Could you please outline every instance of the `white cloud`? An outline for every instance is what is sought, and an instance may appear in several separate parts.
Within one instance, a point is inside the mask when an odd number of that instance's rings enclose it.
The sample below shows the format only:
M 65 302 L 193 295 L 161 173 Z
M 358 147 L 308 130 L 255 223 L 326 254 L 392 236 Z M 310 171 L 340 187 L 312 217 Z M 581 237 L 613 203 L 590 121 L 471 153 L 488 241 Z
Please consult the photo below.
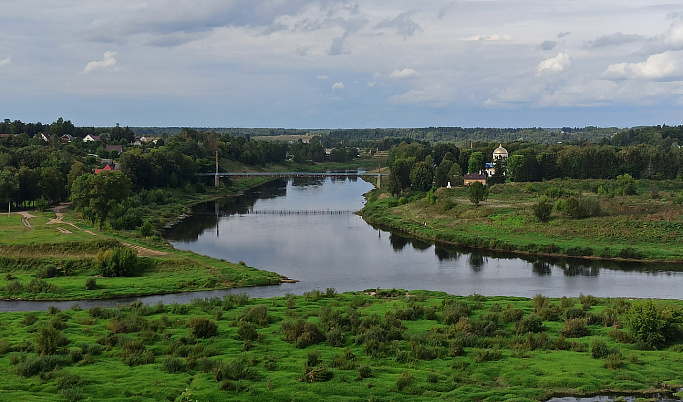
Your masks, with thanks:
M 329 76 L 325 75 L 318 75 L 315 77 L 319 80 L 325 80 L 329 79 Z
M 406 68 L 405 68 L 401 70 L 396 70 L 389 75 L 391 78 L 398 79 L 409 79 L 416 78 L 420 75 L 414 69 Z
M 469 41 L 508 41 L 512 39 L 511 35 L 506 34 L 500 35 L 502 34 L 493 34 L 489 35 L 475 35 L 470 37 L 464 38 L 464 40 Z
M 683 51 L 676 52 L 666 52 L 649 56 L 645 62 L 635 63 L 621 63 L 609 65 L 605 73 L 605 77 L 618 79 L 623 78 L 634 78 L 657 79 L 668 78 L 680 73 L 680 67 L 683 66 Z
M 371 87 L 374 87 L 376 85 L 376 81 L 371 81 L 373 82 L 369 82 L 367 83 L 367 87 L 373 88 Z
M 83 70 L 83 73 L 88 73 L 92 71 L 108 69 L 116 64 L 116 59 L 113 57 L 118 53 L 113 51 L 108 51 L 104 53 L 103 60 L 99 61 L 93 61 L 88 63 Z
M 11 55 L 6 58 L 1 60 L 0 61 L 0 67 L 10 64 L 12 59 L 12 57 Z
M 537 67 L 537 76 L 558 73 L 562 72 L 571 62 L 569 54 L 565 53 L 559 53 L 556 57 L 547 59 L 540 62 Z
M 448 95 L 441 85 L 434 85 L 426 88 L 414 89 L 402 94 L 392 96 L 389 100 L 393 103 L 400 104 L 434 103 L 443 103 L 448 100 Z
M 332 85 L 332 91 L 334 92 L 336 90 L 340 90 L 344 89 L 344 85 L 343 82 L 339 81 L 341 82 L 337 82 Z

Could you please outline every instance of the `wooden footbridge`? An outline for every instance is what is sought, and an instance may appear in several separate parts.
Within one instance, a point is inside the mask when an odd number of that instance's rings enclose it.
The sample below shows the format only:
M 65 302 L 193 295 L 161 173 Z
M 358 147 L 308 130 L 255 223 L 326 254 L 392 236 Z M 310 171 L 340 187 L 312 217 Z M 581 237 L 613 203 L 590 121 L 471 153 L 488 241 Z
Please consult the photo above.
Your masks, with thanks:
M 237 177 L 257 177 L 280 178 L 324 178 L 328 177 L 337 178 L 360 177 L 370 177 L 387 176 L 390 174 L 384 173 L 350 172 L 220 172 L 218 173 L 199 173 L 198 176 Z

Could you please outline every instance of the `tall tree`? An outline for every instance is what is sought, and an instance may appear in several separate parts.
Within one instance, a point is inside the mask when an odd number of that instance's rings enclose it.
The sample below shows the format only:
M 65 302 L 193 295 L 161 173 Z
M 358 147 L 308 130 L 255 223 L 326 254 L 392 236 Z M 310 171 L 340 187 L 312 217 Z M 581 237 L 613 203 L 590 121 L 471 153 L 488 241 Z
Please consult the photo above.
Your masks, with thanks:
M 468 196 L 470 201 L 477 206 L 478 206 L 481 201 L 485 201 L 488 197 L 488 188 L 480 182 L 476 181 L 471 183 L 468 189 Z
M 94 223 L 98 224 L 101 230 L 111 210 L 128 198 L 131 185 L 130 180 L 123 173 L 115 171 L 102 172 L 97 175 L 89 174 L 80 175 L 74 182 L 71 191 L 71 197 L 72 203 L 76 209 L 82 212 L 84 217 Z
M 13 195 L 18 192 L 19 188 L 19 181 L 15 173 L 6 169 L 0 172 L 0 195 L 4 201 L 8 202 L 8 215 L 11 210 L 11 203 Z
M 413 166 L 410 172 L 410 180 L 412 188 L 422 191 L 426 191 L 430 189 L 432 185 L 433 179 L 433 175 L 431 167 L 425 162 L 416 162 Z
M 469 158 L 468 165 L 468 173 L 479 173 L 484 167 L 484 157 L 482 152 L 476 151 L 471 154 Z

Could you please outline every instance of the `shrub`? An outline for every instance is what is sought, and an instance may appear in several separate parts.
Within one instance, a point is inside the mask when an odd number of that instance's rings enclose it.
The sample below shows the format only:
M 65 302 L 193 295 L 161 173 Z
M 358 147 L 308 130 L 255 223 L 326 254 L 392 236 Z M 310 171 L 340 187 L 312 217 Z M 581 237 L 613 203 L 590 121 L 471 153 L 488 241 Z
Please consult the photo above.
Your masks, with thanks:
M 587 325 L 587 320 L 584 318 L 576 318 L 574 319 L 569 319 L 565 320 L 563 328 L 560 330 L 560 334 L 565 337 L 572 338 L 587 336 L 589 332 Z
M 254 324 L 250 322 L 243 321 L 238 325 L 237 335 L 240 340 L 245 341 L 256 341 L 258 338 L 258 333 Z
M 270 321 L 270 317 L 268 315 L 268 311 L 267 306 L 263 305 L 258 305 L 256 306 L 249 306 L 245 307 L 240 317 L 240 321 L 244 321 L 252 323 L 261 327 L 267 326 Z
M 184 372 L 187 368 L 185 363 L 182 359 L 169 356 L 164 359 L 162 364 L 164 369 L 167 373 L 175 373 Z
M 287 342 L 294 343 L 297 348 L 304 348 L 310 345 L 319 343 L 324 340 L 324 336 L 318 327 L 313 323 L 298 318 L 296 321 L 287 321 L 282 323 L 281 330 Z
M 92 277 L 87 277 L 86 280 L 85 284 L 86 290 L 93 290 L 97 288 L 96 278 Z
M 359 374 L 359 378 L 363 379 L 364 378 L 368 378 L 372 377 L 372 368 L 368 365 L 363 365 L 358 368 Z
M 36 338 L 36 347 L 35 345 L 36 352 L 42 355 L 51 355 L 56 353 L 59 348 L 67 344 L 68 342 L 67 338 L 57 329 L 49 326 L 39 328 Z
M 683 318 L 680 311 L 655 306 L 651 300 L 645 303 L 631 306 L 629 312 L 624 315 L 624 326 L 631 339 L 635 342 L 646 348 L 657 348 L 670 341 L 680 338 L 681 334 L 681 330 L 679 326 Z
M 73 387 L 69 387 L 62 390 L 62 396 L 68 401 L 78 401 L 84 398 L 83 392 L 78 388 Z
M 57 268 L 54 264 L 48 264 L 42 267 L 41 267 L 37 275 L 37 277 L 41 279 L 52 278 L 58 275 L 59 273 L 58 269 Z
M 553 207 L 553 203 L 546 197 L 542 196 L 538 203 L 537 203 L 532 206 L 533 212 L 537 219 L 542 222 L 548 222 L 550 218 L 552 211 Z
M 188 327 L 190 328 L 192 335 L 198 338 L 209 338 L 217 335 L 218 327 L 216 323 L 206 318 L 202 317 L 191 317 L 188 321 Z
M 398 392 L 399 391 L 401 391 L 412 384 L 414 382 L 414 378 L 412 374 L 408 371 L 404 371 L 401 376 L 397 379 L 396 384 Z
M 501 317 L 502 321 L 507 323 L 512 322 L 518 321 L 519 320 L 524 316 L 524 312 L 522 309 L 516 308 L 506 308 L 506 309 L 502 311 Z
M 98 252 L 95 262 L 96 269 L 98 270 L 99 274 L 105 277 L 119 277 L 132 276 L 137 273 L 139 266 L 138 258 L 136 252 L 129 248 L 125 247 L 117 247 L 115 248 Z
M 531 314 L 531 315 L 515 322 L 514 329 L 515 334 L 535 333 L 543 331 L 543 321 L 539 316 L 535 314 Z
M 493 361 L 500 360 L 502 356 L 502 351 L 498 349 L 476 349 L 473 354 L 472 359 L 474 363 L 479 363 L 489 361 Z

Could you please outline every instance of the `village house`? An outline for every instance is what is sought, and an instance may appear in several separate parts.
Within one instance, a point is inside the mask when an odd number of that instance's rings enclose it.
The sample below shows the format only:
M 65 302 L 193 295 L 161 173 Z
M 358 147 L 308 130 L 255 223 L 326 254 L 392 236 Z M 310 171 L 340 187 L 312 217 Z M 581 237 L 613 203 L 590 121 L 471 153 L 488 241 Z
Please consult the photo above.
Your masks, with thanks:
M 95 173 L 96 175 L 103 171 L 120 171 L 120 164 L 116 163 L 111 160 L 107 160 L 104 167 L 100 169 L 95 169 Z
M 486 184 L 486 180 L 487 178 L 486 174 L 482 173 L 469 173 L 464 176 L 464 186 L 468 186 L 475 182 L 479 182 L 484 185 Z
M 83 138 L 83 142 L 99 142 L 100 140 L 100 136 L 88 134 Z
M 108 145 L 105 147 L 105 151 L 108 152 L 116 151 L 120 154 L 124 153 L 123 152 L 123 146 L 121 145 Z

